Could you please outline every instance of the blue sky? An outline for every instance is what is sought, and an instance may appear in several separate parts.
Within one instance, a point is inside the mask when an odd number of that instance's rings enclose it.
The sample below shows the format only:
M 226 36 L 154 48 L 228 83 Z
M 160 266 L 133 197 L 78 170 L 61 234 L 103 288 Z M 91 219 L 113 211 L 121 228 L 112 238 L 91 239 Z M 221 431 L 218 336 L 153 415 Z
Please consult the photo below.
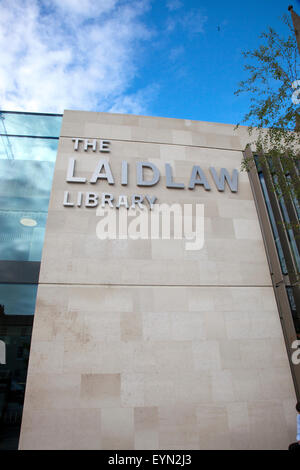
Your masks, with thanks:
M 0 109 L 51 112 L 61 112 L 65 109 L 79 109 L 97 111 L 119 112 L 230 123 L 240 122 L 247 109 L 250 97 L 233 95 L 239 81 L 244 77 L 242 51 L 258 47 L 260 32 L 266 30 L 269 25 L 284 35 L 288 32 L 281 18 L 290 3 L 300 15 L 300 0 L 254 0 L 244 3 L 237 0 L 129 0 L 0 0 Z

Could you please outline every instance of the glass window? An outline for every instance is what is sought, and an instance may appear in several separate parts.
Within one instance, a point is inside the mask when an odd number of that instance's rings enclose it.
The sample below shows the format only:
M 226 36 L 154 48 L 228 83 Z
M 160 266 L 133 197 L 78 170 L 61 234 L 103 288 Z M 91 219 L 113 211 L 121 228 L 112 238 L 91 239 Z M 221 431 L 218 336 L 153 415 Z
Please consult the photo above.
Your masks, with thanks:
M 34 302 L 32 288 L 34 286 L 8 285 L 0 285 L 0 318 L 0 340 L 5 353 L 0 365 L 0 450 L 16 450 L 18 445 L 26 382 L 32 329 Z M 25 296 L 21 303 L 22 296 Z M 31 297 L 31 301 L 27 300 Z M 3 309 L 3 302 L 5 305 Z
M 294 291 L 293 293 L 294 288 L 292 287 L 287 287 L 287 291 L 291 309 L 294 323 L 295 328 L 298 340 L 299 338 L 300 340 L 300 312 L 296 310 L 298 309 L 297 308 L 294 296 Z
M 287 228 L 287 232 L 290 245 L 291 246 L 294 257 L 295 263 L 296 263 L 298 272 L 300 272 L 300 258 L 299 253 L 294 235 L 292 228 Z M 290 227 L 291 226 L 291 222 L 288 213 L 284 200 L 281 196 L 279 200 L 281 210 L 285 223 L 289 225 L 287 226 Z
M 300 272 L 300 258 L 293 230 L 294 230 L 293 225 L 292 225 L 284 199 L 280 191 L 277 190 L 276 192 L 280 207 L 282 215 L 283 218 L 286 225 L 286 230 L 291 248 L 292 250 L 295 263 L 296 263 L 298 272 Z M 280 187 L 279 186 L 279 182 L 277 174 L 273 174 L 272 177 L 276 188 Z
M 17 135 L 43 136 L 46 137 L 59 137 L 62 119 L 62 115 L 55 115 L 33 114 L 21 113 L 5 112 L 1 111 L 0 114 L 0 134 Z
M 279 258 L 281 267 L 283 274 L 287 274 L 287 268 L 283 252 L 282 246 L 280 241 L 279 234 L 277 228 L 273 211 L 271 205 L 264 177 L 262 173 L 260 171 L 259 176 L 266 204 L 271 224 L 274 238 Z
M 6 136 L 0 135 L 0 159 L 13 160 L 29 160 L 44 161 L 55 162 L 56 158 L 58 139 L 48 139 L 24 137 Z
M 0 260 L 11 261 L 40 261 L 41 257 L 44 240 L 46 220 L 47 220 L 47 212 L 11 211 L 0 211 L 0 224 L 1 228 L 0 237 Z
M 287 175 L 286 177 L 288 181 L 290 186 L 292 202 L 293 202 L 298 219 L 300 219 L 300 207 L 299 202 L 295 193 L 294 186 L 293 188 L 293 183 L 292 179 L 290 175 Z
M 8 207 L 13 209 L 20 208 L 25 209 L 23 198 L 25 198 L 26 202 L 29 206 L 25 207 L 33 211 L 32 206 L 36 209 L 48 210 L 48 205 L 40 207 L 36 203 L 42 198 L 49 200 L 51 189 L 54 170 L 54 162 L 43 162 L 26 160 L 22 161 L 0 160 L 0 196 L 2 203 L 0 198 L 0 208 L 5 211 Z M 37 201 L 31 199 L 36 197 Z
M 6 269 L 9 261 L 20 261 L 22 267 L 28 267 L 30 261 L 40 261 L 55 163 L 62 116 L 0 112 L 0 261 L 2 270 Z M 35 280 L 25 279 L 28 284 L 6 283 L 0 282 L 0 344 L 5 347 L 6 362 L 0 364 L 0 449 L 17 449 L 19 437 L 27 373 L 33 318 L 36 302 L 37 284 L 29 284 Z M 24 269 L 25 274 L 31 270 Z
M 45 228 L 54 169 L 58 140 L 22 138 L 18 137 L 5 137 L 6 141 L 0 138 L 0 256 L 0 260 L 40 261 L 44 239 Z M 7 146 L 9 141 L 11 145 Z
M 37 284 L 5 284 L 1 283 L 0 286 L 0 303 L 2 312 L 5 316 L 14 315 L 12 316 L 29 315 L 34 315 L 36 299 L 37 289 Z

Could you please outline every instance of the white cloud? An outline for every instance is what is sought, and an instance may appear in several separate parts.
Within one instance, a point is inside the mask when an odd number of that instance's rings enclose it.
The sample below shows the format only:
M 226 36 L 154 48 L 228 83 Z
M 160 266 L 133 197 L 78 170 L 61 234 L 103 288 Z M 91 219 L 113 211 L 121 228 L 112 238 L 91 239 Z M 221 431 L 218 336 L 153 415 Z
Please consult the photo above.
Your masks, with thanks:
M 155 98 L 156 100 L 159 90 L 159 85 L 157 84 L 155 85 L 151 85 L 143 89 L 138 91 L 135 95 L 124 95 L 116 99 L 112 107 L 108 109 L 109 112 L 116 113 L 127 113 L 127 110 L 130 109 L 132 113 L 137 115 L 141 115 L 145 113 L 145 109 Z
M 114 8 L 118 0 L 107 0 L 103 1 L 87 0 L 45 0 L 49 8 L 53 5 L 58 8 L 64 11 L 71 16 L 79 14 L 83 17 L 96 17 L 105 12 L 108 12 Z
M 204 25 L 207 21 L 207 17 L 202 14 L 199 10 L 194 9 L 190 11 L 185 15 L 184 15 L 181 21 L 182 26 L 189 32 L 192 33 L 203 33 L 204 31 Z
M 167 7 L 170 11 L 174 11 L 182 7 L 183 5 L 181 1 L 179 0 L 168 0 L 166 5 Z
M 178 13 L 171 14 L 167 19 L 166 24 L 166 28 L 168 32 L 172 32 L 178 27 L 179 27 L 186 32 L 190 34 L 196 34 L 204 32 L 204 26 L 207 21 L 207 16 L 203 15 L 201 11 L 197 9 L 191 9 L 186 13 L 182 15 Z
M 176 61 L 183 55 L 185 50 L 183 46 L 177 46 L 179 47 L 172 48 L 170 51 L 169 57 L 172 62 L 175 61 Z
M 142 21 L 142 16 L 147 8 L 147 0 L 125 1 L 116 0 L 27 0 L 0 0 L 0 109 L 53 112 L 61 112 L 65 109 L 79 109 L 103 111 L 112 110 L 126 112 L 145 112 L 143 105 L 145 94 L 141 91 L 131 94 L 127 93 L 137 72 L 139 46 L 141 41 L 150 39 L 151 34 Z

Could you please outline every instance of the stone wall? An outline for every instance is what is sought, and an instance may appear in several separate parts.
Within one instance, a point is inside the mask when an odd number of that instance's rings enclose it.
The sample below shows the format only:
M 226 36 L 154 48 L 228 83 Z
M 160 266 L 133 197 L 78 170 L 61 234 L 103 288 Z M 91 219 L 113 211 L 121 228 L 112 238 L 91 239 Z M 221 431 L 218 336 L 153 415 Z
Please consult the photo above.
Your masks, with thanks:
M 63 120 L 49 211 L 35 317 L 20 444 L 22 449 L 285 449 L 295 438 L 295 395 L 257 214 L 247 174 L 240 172 L 238 193 L 231 192 L 227 184 L 224 192 L 217 191 L 208 168 L 239 169 L 247 137 L 244 129 L 234 133 L 233 126 L 183 120 L 71 111 L 66 111 Z M 184 240 L 99 240 L 95 234 L 99 219 L 96 208 L 63 206 L 64 192 L 92 191 L 113 193 L 116 199 L 119 195 L 145 194 L 156 196 L 159 203 L 204 204 L 205 244 L 200 251 L 187 251 Z M 76 174 L 89 179 L 99 158 L 108 159 L 115 178 L 114 186 L 100 180 L 95 184 L 65 183 L 69 157 L 76 158 Z M 154 187 L 137 187 L 135 180 L 135 161 L 150 161 L 158 167 L 162 178 Z M 110 140 L 110 153 L 86 152 L 80 147 L 75 153 L 73 137 Z M 200 165 L 212 186 L 210 192 L 197 185 L 194 190 L 187 189 L 193 165 Z M 175 180 L 185 183 L 186 189 L 166 189 L 165 163 L 171 163 Z M 129 161 L 129 185 L 120 185 L 122 160 Z

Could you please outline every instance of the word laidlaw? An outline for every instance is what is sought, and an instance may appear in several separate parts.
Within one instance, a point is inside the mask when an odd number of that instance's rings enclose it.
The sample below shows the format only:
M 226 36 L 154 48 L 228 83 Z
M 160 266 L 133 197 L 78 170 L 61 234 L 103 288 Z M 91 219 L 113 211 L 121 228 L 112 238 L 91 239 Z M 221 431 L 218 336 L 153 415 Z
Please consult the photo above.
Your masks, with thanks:
M 136 185 L 142 187 L 151 187 L 156 185 L 160 180 L 160 172 L 156 165 L 150 162 L 138 161 L 136 164 Z M 226 168 L 220 168 L 219 175 L 215 167 L 210 167 L 209 170 L 218 191 L 224 191 L 226 181 L 232 193 L 238 191 L 238 171 L 234 169 L 231 176 Z M 101 180 L 106 180 L 109 185 L 114 185 L 115 181 L 110 164 L 107 160 L 102 159 L 97 162 L 96 166 L 89 179 L 89 183 L 94 184 Z M 202 185 L 206 191 L 210 191 L 211 187 L 204 171 L 198 165 L 194 165 L 191 171 L 191 175 L 189 180 L 188 189 L 194 189 L 196 185 Z M 75 158 L 69 158 L 67 173 L 66 182 L 71 183 L 87 183 L 87 178 L 75 174 L 75 166 L 76 162 Z M 165 163 L 166 188 L 185 189 L 185 184 L 174 180 L 171 164 Z M 128 181 L 129 165 L 127 161 L 121 161 L 121 185 L 125 186 L 128 185 Z M 147 170 L 147 175 L 144 174 Z

